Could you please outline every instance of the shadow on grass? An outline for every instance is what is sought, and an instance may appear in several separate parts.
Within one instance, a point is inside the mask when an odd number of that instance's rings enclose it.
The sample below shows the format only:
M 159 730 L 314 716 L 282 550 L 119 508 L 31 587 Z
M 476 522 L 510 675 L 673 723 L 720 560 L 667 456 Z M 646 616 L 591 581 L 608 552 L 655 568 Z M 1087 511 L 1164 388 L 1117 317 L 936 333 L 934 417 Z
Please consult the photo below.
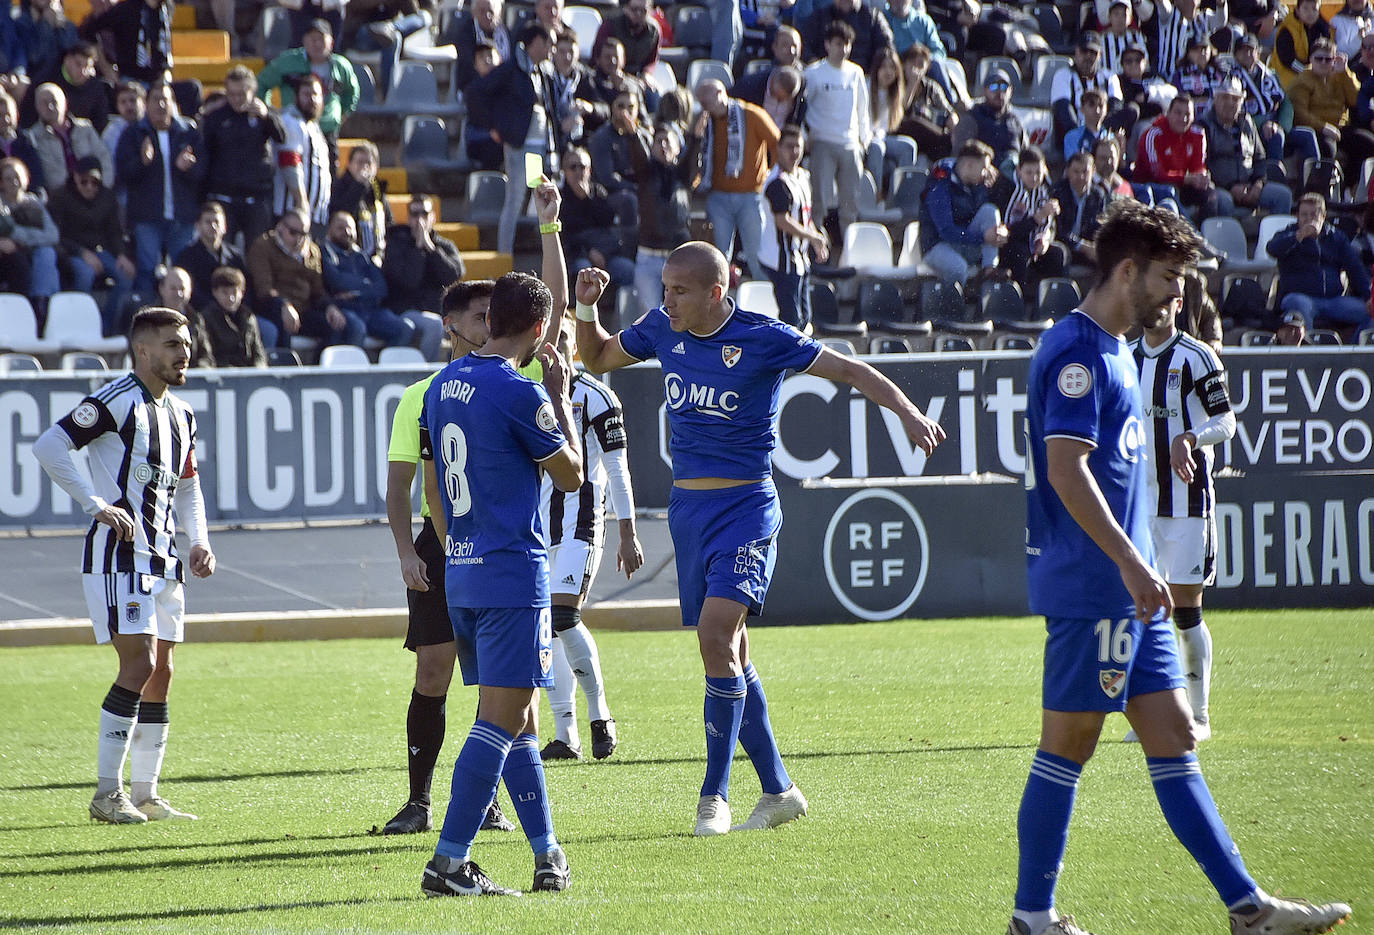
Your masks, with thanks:
M 300 909 L 322 909 L 363 904 L 375 905 L 380 902 L 409 903 L 419 899 L 418 894 L 414 899 L 395 897 L 388 899 L 372 896 L 353 899 L 301 901 L 281 903 L 265 903 L 249 906 L 222 906 L 143 912 L 134 911 L 99 914 L 21 917 L 0 919 L 0 930 L 42 926 L 47 927 L 65 925 L 108 924 L 217 916 L 228 916 Z
M 267 863 L 285 863 L 372 855 L 398 848 L 381 848 L 375 843 L 369 846 L 323 848 L 310 850 L 277 850 L 246 854 L 204 855 L 146 860 L 104 861 L 97 866 L 84 866 L 80 871 L 86 875 L 147 871 L 169 871 L 219 866 Z M 27 870 L 0 870 L 0 879 L 71 875 L 75 868 L 65 866 Z M 357 837 L 373 841 L 377 840 L 360 832 Z
M 7 858 L 30 860 L 93 856 L 103 857 L 124 853 L 147 853 L 161 851 L 179 851 L 194 848 L 215 848 L 246 847 L 270 844 L 279 844 L 289 841 L 316 841 L 343 840 L 370 836 L 363 830 L 356 832 L 314 835 L 283 835 L 235 840 L 185 842 L 161 844 L 132 844 L 126 847 L 101 847 L 76 850 L 54 851 L 13 855 Z M 75 827 L 69 825 L 59 827 Z
M 323 776 L 340 776 L 379 772 L 402 771 L 404 766 L 382 766 L 378 765 L 333 769 L 323 768 L 311 769 L 281 770 L 231 774 L 198 774 L 163 777 L 163 781 L 169 785 L 222 782 L 268 778 L 305 778 Z M 88 779 L 78 781 L 29 785 L 0 786 L 0 791 L 55 791 L 93 788 L 93 783 Z
M 899 749 L 872 749 L 839 751 L 829 750 L 781 752 L 784 760 L 802 760 L 836 758 L 887 757 L 928 754 L 1005 751 L 1010 750 L 1033 750 L 1036 745 L 1033 741 L 1028 743 L 921 746 Z M 704 764 L 704 755 L 697 756 L 652 758 L 614 757 L 599 761 L 596 768 L 648 765 L 677 765 Z M 544 767 L 559 769 L 576 769 L 578 765 L 591 761 L 557 761 Z M 748 760 L 742 750 L 735 753 L 735 760 Z

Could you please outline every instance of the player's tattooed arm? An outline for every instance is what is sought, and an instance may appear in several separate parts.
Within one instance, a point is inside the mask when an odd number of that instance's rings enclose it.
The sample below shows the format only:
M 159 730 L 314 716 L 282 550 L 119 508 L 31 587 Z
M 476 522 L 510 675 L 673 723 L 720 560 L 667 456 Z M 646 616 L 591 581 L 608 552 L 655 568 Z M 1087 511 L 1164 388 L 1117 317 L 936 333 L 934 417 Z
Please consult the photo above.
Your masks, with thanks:
M 865 362 L 839 354 L 826 347 L 820 354 L 807 372 L 823 378 L 851 385 L 872 402 L 890 410 L 897 414 L 909 439 L 928 456 L 947 436 L 940 425 L 926 415 L 891 381 Z

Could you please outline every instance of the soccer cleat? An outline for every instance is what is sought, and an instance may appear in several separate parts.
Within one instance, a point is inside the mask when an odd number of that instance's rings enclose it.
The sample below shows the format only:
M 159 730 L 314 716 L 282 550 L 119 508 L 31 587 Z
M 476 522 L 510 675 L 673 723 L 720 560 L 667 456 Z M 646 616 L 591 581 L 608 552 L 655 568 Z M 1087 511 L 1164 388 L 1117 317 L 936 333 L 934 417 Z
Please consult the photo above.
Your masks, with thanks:
M 436 857 L 426 865 L 422 877 L 421 888 L 426 897 L 495 895 L 520 896 L 520 892 L 503 887 L 495 883 L 472 861 L 465 861 L 455 869 L 448 871 L 441 869 L 440 860 L 448 864 L 448 859 Z
M 103 795 L 97 794 L 90 803 L 89 814 L 92 819 L 114 824 L 134 824 L 148 822 L 148 816 L 134 807 L 124 790 L 117 790 Z
M 595 759 L 602 759 L 609 757 L 617 747 L 618 739 L 614 719 L 590 721 L 590 727 L 592 738 L 592 752 Z
M 1020 920 L 1013 917 L 1007 931 L 1007 935 L 1093 935 L 1077 926 L 1072 916 L 1061 916 L 1058 920 L 1042 930 L 1038 933 L 1032 933 L 1027 925 Z
M 808 802 L 793 782 L 783 793 L 763 793 L 748 820 L 730 829 L 736 831 L 761 830 L 776 827 L 807 814 Z
M 135 807 L 151 821 L 164 820 L 198 820 L 198 816 L 178 810 L 172 806 L 164 799 L 159 796 L 155 796 L 140 803 Z
M 1261 908 L 1247 907 L 1230 912 L 1230 930 L 1233 935 L 1315 935 L 1328 932 L 1351 916 L 1351 907 L 1343 903 L 1313 904 L 1305 900 L 1288 900 L 1270 896 L 1266 898 L 1265 904 Z
M 409 801 L 402 808 L 382 829 L 382 835 L 389 835 L 419 833 L 428 831 L 432 829 L 432 818 L 430 805 L 416 801 Z
M 555 848 L 536 857 L 532 890 L 536 892 L 545 891 L 555 892 L 567 889 L 571 882 L 571 874 L 566 855 L 560 847 Z
M 493 798 L 482 824 L 479 830 L 516 831 L 516 825 L 505 816 L 497 800 Z
M 723 797 L 716 795 L 708 795 L 700 798 L 697 810 L 697 819 L 694 831 L 694 836 L 713 836 L 727 833 L 731 827 L 731 811 L 727 801 Z
M 540 753 L 542 761 L 559 760 L 582 760 L 582 748 L 572 746 L 561 740 L 555 739 L 547 744 Z

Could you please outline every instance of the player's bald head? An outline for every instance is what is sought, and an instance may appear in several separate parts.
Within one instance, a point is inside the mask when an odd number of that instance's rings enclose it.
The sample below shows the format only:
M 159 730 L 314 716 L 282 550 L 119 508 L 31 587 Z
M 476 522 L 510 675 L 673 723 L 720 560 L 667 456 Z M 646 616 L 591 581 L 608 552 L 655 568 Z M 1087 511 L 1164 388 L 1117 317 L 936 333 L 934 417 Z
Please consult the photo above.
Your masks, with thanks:
M 690 241 L 681 245 L 670 254 L 667 263 L 704 284 L 719 284 L 723 290 L 728 289 L 729 279 L 729 268 L 724 256 L 714 245 L 701 241 Z

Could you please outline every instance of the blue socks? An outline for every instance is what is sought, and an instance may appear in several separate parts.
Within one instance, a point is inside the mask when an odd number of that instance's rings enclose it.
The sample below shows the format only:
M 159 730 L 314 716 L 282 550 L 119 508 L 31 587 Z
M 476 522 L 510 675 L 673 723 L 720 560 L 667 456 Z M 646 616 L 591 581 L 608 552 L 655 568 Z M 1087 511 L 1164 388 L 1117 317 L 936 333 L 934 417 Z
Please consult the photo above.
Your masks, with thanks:
M 702 796 L 717 795 L 726 799 L 732 759 L 735 747 L 740 738 L 741 722 L 745 706 L 746 686 L 744 677 L 707 677 L 704 706 L 707 769 L 701 792 Z
M 451 788 L 451 797 L 436 849 L 436 855 L 466 861 L 494 794 L 513 742 L 511 735 L 491 723 L 479 720 L 474 723 L 455 763 Z M 523 822 L 525 813 L 519 812 Z
M 1018 882 L 1014 905 L 1017 912 L 1041 912 L 1053 909 L 1054 893 L 1067 844 L 1069 825 L 1082 766 L 1068 759 L 1037 750 L 1032 762 L 1018 815 L 1018 831 L 1019 851 Z
M 770 723 L 766 698 L 758 675 L 751 662 L 744 671 L 746 692 L 742 718 L 740 723 L 738 739 L 754 766 L 759 777 L 763 792 L 776 794 L 785 791 L 792 783 L 782 762 Z
M 1198 764 L 1196 755 L 1191 753 L 1177 758 L 1145 758 L 1161 810 L 1172 831 L 1197 862 L 1229 908 L 1249 898 L 1258 888 L 1248 873 L 1238 851 L 1218 813 Z
M 545 774 L 538 748 L 538 739 L 534 734 L 524 733 L 515 738 L 505 762 L 502 776 L 522 827 L 536 856 L 552 850 L 557 844 L 553 829 L 550 806 L 545 780 Z

